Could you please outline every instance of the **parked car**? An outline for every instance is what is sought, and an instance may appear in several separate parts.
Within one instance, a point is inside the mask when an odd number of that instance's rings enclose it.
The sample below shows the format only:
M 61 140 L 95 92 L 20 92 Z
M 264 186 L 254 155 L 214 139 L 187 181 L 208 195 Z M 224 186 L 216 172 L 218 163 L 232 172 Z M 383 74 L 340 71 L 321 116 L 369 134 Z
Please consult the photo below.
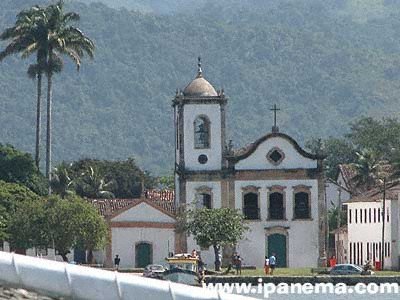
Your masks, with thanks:
M 364 271 L 364 269 L 363 268 L 353 264 L 338 264 L 330 269 L 329 274 L 332 275 L 370 275 L 375 273 L 371 271 Z
M 144 277 L 155 278 L 162 278 L 163 273 L 165 272 L 165 269 L 163 265 L 153 264 L 149 264 L 151 265 L 147 265 L 144 269 L 143 275 Z

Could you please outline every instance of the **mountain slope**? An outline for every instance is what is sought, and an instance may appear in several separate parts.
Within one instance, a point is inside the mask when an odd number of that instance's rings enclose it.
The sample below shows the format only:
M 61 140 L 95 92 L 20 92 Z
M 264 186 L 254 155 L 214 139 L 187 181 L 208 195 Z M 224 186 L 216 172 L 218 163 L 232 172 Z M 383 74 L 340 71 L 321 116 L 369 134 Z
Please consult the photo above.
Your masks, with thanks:
M 275 102 L 282 110 L 278 115 L 278 124 L 282 131 L 291 135 L 302 143 L 312 137 L 324 137 L 342 134 L 346 129 L 348 122 L 363 115 L 381 116 L 397 116 L 399 112 L 400 73 L 399 36 L 400 5 L 395 2 L 371 1 L 370 11 L 361 18 L 357 12 L 357 1 L 338 1 L 327 3 L 323 0 L 273 1 L 249 0 L 211 3 L 188 14 L 158 15 L 120 9 L 116 10 L 99 3 L 83 4 L 73 2 L 68 6 L 82 15 L 79 26 L 97 45 L 95 61 L 85 61 L 79 73 L 67 62 L 65 72 L 54 79 L 54 160 L 73 160 L 84 157 L 116 159 L 134 156 L 140 165 L 155 173 L 164 173 L 173 168 L 173 113 L 170 104 L 177 88 L 183 88 L 195 76 L 197 55 L 202 55 L 205 77 L 217 88 L 223 87 L 230 100 L 228 106 L 228 137 L 232 138 L 236 147 L 243 146 L 269 131 L 272 125 L 272 115 L 269 109 Z M 26 70 L 30 60 L 20 61 L 16 56 L 0 63 L 0 142 L 13 144 L 25 150 L 34 151 L 35 83 L 27 78 Z M 7 0 L 0 3 L 0 29 L 12 25 L 16 13 L 22 8 L 32 5 L 32 0 Z

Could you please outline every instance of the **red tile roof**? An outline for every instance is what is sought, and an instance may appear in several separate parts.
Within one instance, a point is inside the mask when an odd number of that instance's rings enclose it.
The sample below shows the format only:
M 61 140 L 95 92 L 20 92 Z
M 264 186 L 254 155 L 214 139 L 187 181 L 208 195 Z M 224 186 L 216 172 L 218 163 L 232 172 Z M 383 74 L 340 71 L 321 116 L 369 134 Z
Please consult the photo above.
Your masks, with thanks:
M 383 186 L 380 186 L 367 191 L 355 197 L 351 198 L 348 202 L 372 202 L 379 201 L 383 199 Z M 389 182 L 386 184 L 385 195 L 386 199 L 391 200 L 397 200 L 399 196 L 400 192 L 400 182 L 398 181 L 391 181 L 393 182 Z
M 98 209 L 99 213 L 103 216 L 113 216 L 117 214 L 121 211 L 134 206 L 141 202 L 148 202 L 167 214 L 170 215 L 175 215 L 176 210 L 175 206 L 174 197 L 174 190 L 164 190 L 160 191 L 156 190 L 146 190 L 141 198 L 127 199 L 88 199 L 87 201 L 92 204 Z
M 357 172 L 355 168 L 350 164 L 340 164 L 339 166 L 339 170 L 342 175 L 344 181 L 347 189 L 353 193 L 356 193 L 356 184 L 353 179 L 357 174 Z

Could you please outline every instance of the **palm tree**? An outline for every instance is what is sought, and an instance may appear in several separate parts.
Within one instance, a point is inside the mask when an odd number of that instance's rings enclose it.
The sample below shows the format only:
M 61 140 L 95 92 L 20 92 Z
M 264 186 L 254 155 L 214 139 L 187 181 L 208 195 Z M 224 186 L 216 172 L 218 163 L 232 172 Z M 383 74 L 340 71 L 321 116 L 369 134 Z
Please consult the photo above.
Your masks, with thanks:
M 41 98 L 42 76 L 46 64 L 47 58 L 46 39 L 47 41 L 44 18 L 45 18 L 44 10 L 38 6 L 35 6 L 29 9 L 21 11 L 16 18 L 16 22 L 14 26 L 6 29 L 0 36 L 0 40 L 11 40 L 10 44 L 0 53 L 0 61 L 1 61 L 8 56 L 20 53 L 22 58 L 26 58 L 32 54 L 36 53 L 36 64 L 29 65 L 28 72 L 29 77 L 37 79 L 37 99 L 36 132 L 35 157 L 35 162 L 38 169 L 39 169 L 40 156 L 40 140 L 41 118 Z
M 369 189 L 373 187 L 377 184 L 381 174 L 380 174 L 382 167 L 383 162 L 379 159 L 374 151 L 369 149 L 364 149 L 361 151 L 356 153 L 357 157 L 357 161 L 351 165 L 355 168 L 356 174 L 353 178 L 356 184 L 356 187 L 362 189 Z
M 77 187 L 77 192 L 80 196 L 84 197 L 93 198 L 113 198 L 114 194 L 110 190 L 115 186 L 115 182 L 111 180 L 112 181 L 106 181 L 103 175 L 97 167 L 90 166 L 83 172 L 78 180 Z
M 50 5 L 46 8 L 46 16 L 48 35 L 48 51 L 46 75 L 47 77 L 47 130 L 46 153 L 46 175 L 49 181 L 51 181 L 51 121 L 52 117 L 51 113 L 52 107 L 52 79 L 54 74 L 61 71 L 63 66 L 62 56 L 67 55 L 76 65 L 78 72 L 81 64 L 81 60 L 86 53 L 92 59 L 94 52 L 94 43 L 77 28 L 69 24 L 72 22 L 78 21 L 80 18 L 78 14 L 73 12 L 64 13 L 64 1 L 60 0 L 56 4 Z M 51 188 L 49 188 L 49 195 L 51 192 Z
M 54 170 L 51 183 L 53 191 L 58 194 L 64 199 L 67 195 L 70 195 L 74 193 L 74 186 L 75 182 L 71 177 L 69 174 L 69 169 L 70 165 L 69 165 L 64 162 L 63 162 L 56 168 Z

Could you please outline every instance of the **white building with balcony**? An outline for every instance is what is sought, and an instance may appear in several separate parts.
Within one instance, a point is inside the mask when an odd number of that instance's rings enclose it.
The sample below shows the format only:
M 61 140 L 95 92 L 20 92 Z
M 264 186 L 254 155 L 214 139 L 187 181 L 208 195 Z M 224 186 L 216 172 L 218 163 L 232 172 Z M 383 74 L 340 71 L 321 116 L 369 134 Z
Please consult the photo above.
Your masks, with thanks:
M 381 262 L 383 253 L 383 261 L 385 269 L 399 269 L 399 207 L 398 203 L 400 198 L 400 185 L 396 182 L 387 184 L 385 192 L 385 209 L 383 202 L 384 197 L 382 188 L 375 189 L 353 198 L 346 203 L 347 207 L 347 250 L 347 262 L 359 265 L 363 265 L 368 260 L 374 262 Z

